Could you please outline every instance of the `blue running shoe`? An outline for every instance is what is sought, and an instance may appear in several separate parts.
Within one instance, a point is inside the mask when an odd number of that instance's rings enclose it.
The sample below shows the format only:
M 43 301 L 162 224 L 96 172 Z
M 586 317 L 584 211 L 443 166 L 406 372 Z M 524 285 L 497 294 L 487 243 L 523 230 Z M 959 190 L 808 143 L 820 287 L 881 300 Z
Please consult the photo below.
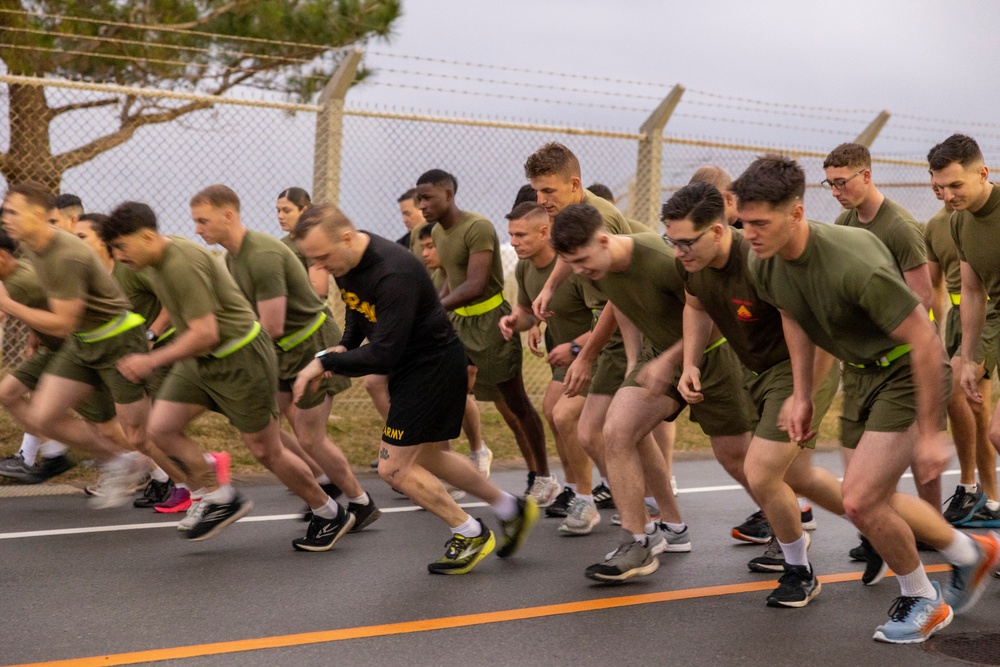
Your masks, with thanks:
M 935 599 L 907 596 L 901 596 L 896 599 L 889 611 L 889 621 L 876 629 L 873 639 L 881 642 L 903 644 L 924 642 L 932 635 L 950 624 L 954 616 L 953 610 L 945 601 L 938 582 L 932 582 L 936 595 Z
M 1000 510 L 992 510 L 985 504 L 974 512 L 970 518 L 956 525 L 956 527 L 965 528 L 1000 528 Z
M 955 614 L 960 614 L 970 609 L 976 603 L 983 592 L 990 572 L 995 569 L 1000 559 L 1000 540 L 994 532 L 986 535 L 969 535 L 974 540 L 979 556 L 975 562 L 966 566 L 952 566 L 951 578 L 944 592 L 944 599 L 953 609 Z
M 987 498 L 980 488 L 973 492 L 966 491 L 964 485 L 958 485 L 954 494 L 946 501 L 947 506 L 943 511 L 944 518 L 953 525 L 958 526 L 971 519 L 976 512 L 985 505 Z

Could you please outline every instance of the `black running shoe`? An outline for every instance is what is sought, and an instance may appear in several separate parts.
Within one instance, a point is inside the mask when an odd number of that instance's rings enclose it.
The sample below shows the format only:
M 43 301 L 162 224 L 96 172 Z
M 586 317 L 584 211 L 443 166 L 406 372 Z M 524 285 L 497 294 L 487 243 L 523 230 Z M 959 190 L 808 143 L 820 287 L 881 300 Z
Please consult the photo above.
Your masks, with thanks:
M 165 482 L 160 482 L 151 478 L 144 489 L 142 495 L 133 501 L 133 506 L 137 508 L 152 508 L 156 504 L 165 502 L 170 496 L 175 486 L 173 482 L 169 479 Z
M 305 537 L 293 540 L 293 547 L 297 550 L 315 552 L 326 551 L 332 548 L 338 539 L 355 525 L 355 515 L 338 506 L 339 508 L 337 517 L 333 519 L 327 519 L 314 514 L 309 526 Z
M 889 568 L 882 558 L 867 539 L 862 537 L 861 547 L 865 553 L 865 559 L 866 565 L 861 580 L 864 585 L 869 586 L 877 585 L 885 576 Z
M 865 562 L 867 559 L 867 553 L 863 542 L 855 547 L 849 550 L 849 556 L 852 561 Z
M 597 509 L 614 509 L 615 505 L 609 488 L 602 481 L 599 485 L 592 489 L 592 494 L 594 499 L 595 505 Z
M 233 500 L 228 503 L 215 503 L 207 499 L 198 504 L 195 510 L 196 516 L 191 518 L 196 521 L 193 526 L 181 535 L 186 539 L 192 541 L 200 541 L 208 539 L 218 534 L 222 529 L 246 515 L 253 509 L 253 502 L 236 492 Z
M 37 484 L 43 482 L 45 478 L 42 477 L 40 467 L 27 465 L 21 453 L 18 452 L 0 460 L 0 476 L 15 480 L 25 484 Z
M 564 487 L 563 491 L 555 499 L 545 510 L 546 517 L 566 517 L 568 509 L 570 503 L 576 495 L 570 487 Z
M 347 511 L 354 515 L 355 519 L 353 527 L 349 531 L 353 533 L 361 531 L 375 521 L 381 516 L 381 512 L 376 506 L 373 499 L 369 496 L 369 501 L 367 505 L 361 505 L 352 502 L 348 504 Z
M 976 511 L 985 505 L 987 499 L 980 487 L 974 492 L 967 492 L 963 485 L 958 485 L 954 494 L 946 501 L 947 505 L 943 512 L 944 518 L 953 525 L 957 525 L 969 520 Z
M 784 573 L 779 580 L 779 585 L 766 599 L 767 606 L 774 607 L 785 607 L 798 608 L 806 606 L 821 591 L 821 584 L 814 575 L 811 566 L 803 565 L 791 565 L 785 564 Z
M 766 544 L 773 535 L 772 530 L 762 511 L 758 510 L 752 514 L 741 524 L 732 529 L 731 535 L 734 539 L 742 541 L 760 544 Z
M 320 484 L 321 489 L 326 492 L 330 499 L 336 500 L 343 493 L 339 486 L 331 482 L 328 483 Z M 300 521 L 307 522 L 312 521 L 313 513 L 307 504 L 300 517 Z

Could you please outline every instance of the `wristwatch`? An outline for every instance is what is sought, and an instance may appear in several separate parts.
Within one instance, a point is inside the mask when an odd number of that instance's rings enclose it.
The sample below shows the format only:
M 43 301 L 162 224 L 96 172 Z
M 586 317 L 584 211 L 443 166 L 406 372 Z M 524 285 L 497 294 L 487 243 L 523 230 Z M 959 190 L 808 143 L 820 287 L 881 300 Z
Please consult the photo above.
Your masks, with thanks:
M 582 348 L 577 342 L 572 342 L 570 349 L 572 356 L 578 356 L 582 349 Z
M 145 332 L 145 335 L 148 341 L 155 342 L 159 335 L 152 330 L 148 328 Z

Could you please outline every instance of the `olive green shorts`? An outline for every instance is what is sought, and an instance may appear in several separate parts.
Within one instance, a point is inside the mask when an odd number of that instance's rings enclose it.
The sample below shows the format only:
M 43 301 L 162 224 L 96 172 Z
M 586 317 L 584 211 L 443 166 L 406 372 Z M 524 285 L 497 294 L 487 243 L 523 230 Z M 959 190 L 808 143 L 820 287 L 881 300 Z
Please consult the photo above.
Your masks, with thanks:
M 793 391 L 793 378 L 790 360 L 786 360 L 759 374 L 745 371 L 746 386 L 755 405 L 759 419 L 754 435 L 763 439 L 776 442 L 790 442 L 787 432 L 778 428 L 778 419 L 782 407 Z M 840 368 L 835 362 L 826 377 L 821 380 L 821 385 L 814 398 L 814 412 L 811 427 L 817 430 L 829 408 L 838 388 L 840 377 Z M 806 442 L 799 443 L 800 447 L 815 449 L 816 437 Z
M 80 402 L 74 409 L 82 418 L 96 424 L 101 424 L 107 422 L 116 417 L 116 409 L 109 390 L 105 385 L 96 388 L 95 392 Z M 39 347 L 31 357 L 23 361 L 11 374 L 15 378 L 31 391 L 35 390 L 39 381 L 47 366 L 54 357 L 56 353 L 44 347 Z
M 609 396 L 613 396 L 625 380 L 627 365 L 627 359 L 623 342 L 620 335 L 616 334 L 605 346 L 599 354 L 594 370 L 589 390 L 590 393 Z
M 676 401 L 681 407 L 666 420 L 672 422 L 686 405 L 690 407 L 692 421 L 696 421 L 707 436 L 722 436 L 737 435 L 753 431 L 757 421 L 756 408 L 744 384 L 743 374 L 744 368 L 727 342 L 704 353 L 700 367 L 703 401 L 689 405 L 677 391 L 676 384 L 668 385 L 666 395 Z M 638 386 L 637 375 L 644 365 L 653 359 L 657 353 L 647 347 L 633 370 L 621 386 Z M 673 382 L 679 381 L 679 369 Z
M 856 448 L 865 432 L 904 432 L 917 420 L 917 400 L 916 387 L 912 372 L 910 356 L 907 354 L 886 366 L 877 366 L 861 369 L 845 364 L 843 375 L 844 394 L 841 421 L 842 430 L 841 440 L 843 447 Z M 938 411 L 940 418 L 940 430 L 946 430 L 946 408 L 951 394 L 951 367 L 942 360 L 942 386 L 938 395 Z
M 1000 314 L 987 303 L 987 310 L 983 333 L 975 351 L 974 360 L 979 363 L 983 363 L 985 367 L 985 377 L 990 378 L 997 367 L 1000 343 Z M 962 330 L 959 306 L 953 306 L 948 313 L 946 321 L 944 341 L 949 358 L 953 358 L 961 355 Z
M 145 354 L 149 352 L 149 346 L 142 327 L 135 327 L 108 339 L 90 343 L 81 342 L 75 335 L 67 337 L 61 347 L 45 369 L 45 373 L 88 384 L 98 388 L 105 385 L 109 390 L 115 404 L 130 404 L 142 399 L 147 394 L 143 383 L 134 383 L 125 378 L 118 370 L 116 366 L 117 361 L 130 354 Z
M 342 337 L 340 330 L 332 318 L 328 317 L 318 330 L 311 336 L 289 351 L 284 351 L 276 347 L 278 370 L 278 392 L 291 393 L 296 375 L 314 359 L 316 353 L 339 344 Z M 333 396 L 351 387 L 351 378 L 335 374 L 328 377 L 323 377 L 315 391 L 308 389 L 301 399 L 295 405 L 301 409 L 309 409 L 317 406 L 324 402 L 328 396 Z
M 204 357 L 182 360 L 172 367 L 157 396 L 157 400 L 201 406 L 224 415 L 241 433 L 255 433 L 263 430 L 278 413 L 276 397 L 277 380 L 277 362 L 270 337 L 262 330 L 251 342 L 224 358 Z
M 505 300 L 500 306 L 482 315 L 461 316 L 452 312 L 451 319 L 458 335 L 462 342 L 469 360 L 477 369 L 476 381 L 473 392 L 477 400 L 490 401 L 500 400 L 501 396 L 496 386 L 517 377 L 521 373 L 522 363 L 522 347 L 520 337 L 515 335 L 508 341 L 504 339 L 499 328 L 500 318 L 511 313 L 511 305 Z

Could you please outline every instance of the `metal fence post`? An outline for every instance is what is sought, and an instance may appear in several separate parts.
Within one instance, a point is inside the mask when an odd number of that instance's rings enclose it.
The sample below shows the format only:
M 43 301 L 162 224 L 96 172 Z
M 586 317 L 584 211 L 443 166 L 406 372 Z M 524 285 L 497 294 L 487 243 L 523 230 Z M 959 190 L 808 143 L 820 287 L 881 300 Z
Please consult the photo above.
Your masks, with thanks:
M 677 83 L 641 126 L 640 133 L 645 137 L 640 140 L 638 148 L 634 196 L 629 198 L 628 217 L 642 222 L 657 230 L 659 226 L 659 212 L 661 193 L 663 138 L 663 129 L 680 101 L 686 88 Z
M 888 110 L 883 110 L 877 116 L 855 139 L 854 143 L 861 144 L 870 149 L 872 144 L 888 121 L 891 115 Z
M 314 146 L 314 167 L 312 200 L 318 203 L 326 203 L 339 204 L 342 142 L 343 138 L 343 113 L 346 94 L 355 77 L 363 52 L 359 46 L 355 46 L 343 58 L 318 99 L 322 109 L 317 113 Z

